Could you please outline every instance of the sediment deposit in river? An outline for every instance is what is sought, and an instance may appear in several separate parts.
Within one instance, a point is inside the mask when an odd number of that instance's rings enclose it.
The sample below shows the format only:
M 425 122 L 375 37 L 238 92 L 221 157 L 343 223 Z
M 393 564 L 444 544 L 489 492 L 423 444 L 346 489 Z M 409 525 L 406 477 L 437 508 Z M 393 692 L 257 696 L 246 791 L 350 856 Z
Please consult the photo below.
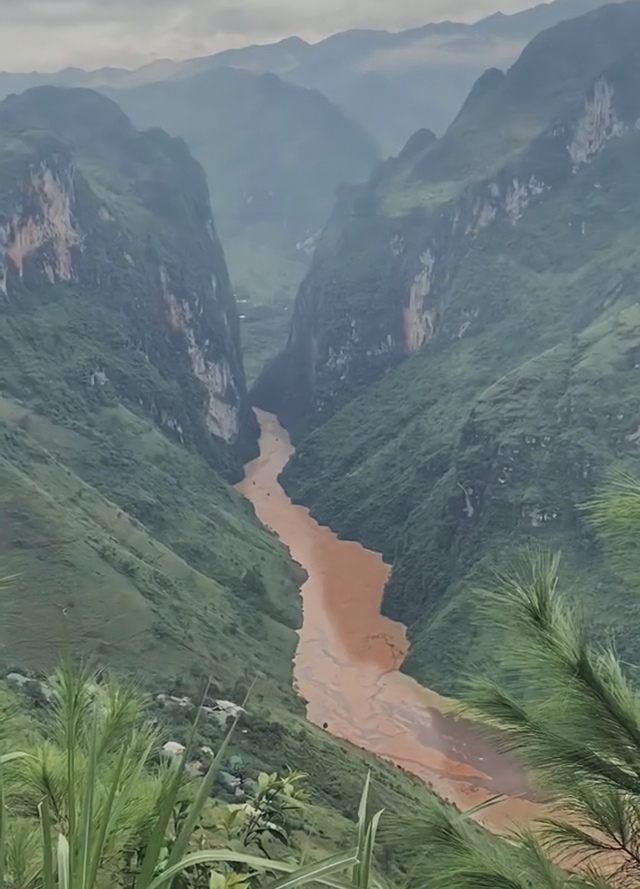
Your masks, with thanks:
M 261 429 L 260 456 L 246 466 L 246 477 L 237 488 L 252 502 L 261 521 L 276 533 L 309 575 L 302 589 L 304 619 L 295 661 L 295 680 L 299 693 L 307 703 L 308 718 L 331 733 L 391 761 L 430 783 L 442 795 L 466 810 L 496 794 L 505 794 L 508 799 L 482 812 L 483 822 L 494 827 L 529 819 L 538 808 L 526 798 L 526 784 L 520 771 L 478 736 L 471 724 L 444 715 L 448 702 L 398 671 L 409 649 L 404 627 L 380 615 L 383 590 L 390 570 L 379 555 L 353 542 L 342 541 L 328 528 L 319 525 L 304 507 L 292 503 L 277 480 L 293 451 L 288 435 L 273 415 L 256 410 Z

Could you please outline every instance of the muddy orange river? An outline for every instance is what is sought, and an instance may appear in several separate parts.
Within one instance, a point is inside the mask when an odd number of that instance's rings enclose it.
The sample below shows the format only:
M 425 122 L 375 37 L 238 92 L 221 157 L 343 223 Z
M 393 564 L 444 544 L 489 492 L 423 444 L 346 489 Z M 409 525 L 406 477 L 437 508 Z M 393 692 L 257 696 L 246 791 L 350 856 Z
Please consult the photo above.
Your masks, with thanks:
M 308 719 L 335 735 L 388 760 L 426 781 L 442 796 L 465 810 L 501 793 L 506 799 L 482 811 L 477 819 L 494 830 L 533 819 L 540 809 L 529 797 L 525 779 L 520 770 L 481 738 L 471 723 L 445 715 L 449 702 L 398 671 L 408 651 L 405 627 L 380 615 L 382 595 L 390 570 L 379 555 L 353 542 L 341 541 L 329 528 L 318 525 L 306 508 L 292 503 L 278 482 L 278 476 L 294 451 L 287 433 L 272 414 L 256 411 L 261 428 L 260 457 L 245 466 L 246 476 L 237 489 L 252 502 L 260 520 L 278 536 L 309 575 L 302 588 L 303 620 L 294 666 L 297 690 L 307 704 Z

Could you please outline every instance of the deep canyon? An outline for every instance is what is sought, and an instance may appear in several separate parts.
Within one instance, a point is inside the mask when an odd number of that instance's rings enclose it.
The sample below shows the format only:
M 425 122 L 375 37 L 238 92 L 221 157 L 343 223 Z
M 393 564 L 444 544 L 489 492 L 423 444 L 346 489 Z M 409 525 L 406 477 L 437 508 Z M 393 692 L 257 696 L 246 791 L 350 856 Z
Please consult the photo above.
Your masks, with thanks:
M 408 650 L 405 627 L 380 615 L 383 590 L 390 570 L 379 555 L 352 541 L 341 540 L 331 530 L 318 524 L 305 507 L 293 504 L 277 480 L 294 450 L 288 434 L 272 414 L 257 410 L 261 432 L 259 457 L 246 465 L 246 476 L 237 489 L 252 502 L 259 518 L 289 548 L 292 558 L 305 569 L 308 577 L 302 588 L 303 620 L 295 662 L 295 687 L 306 703 L 308 719 L 334 735 L 375 754 L 420 777 L 442 795 L 465 811 L 498 795 L 505 797 L 481 813 L 480 821 L 493 829 L 529 820 L 538 812 L 538 804 L 532 801 L 525 778 L 516 765 L 498 752 L 471 723 L 450 716 L 451 702 L 399 672 Z

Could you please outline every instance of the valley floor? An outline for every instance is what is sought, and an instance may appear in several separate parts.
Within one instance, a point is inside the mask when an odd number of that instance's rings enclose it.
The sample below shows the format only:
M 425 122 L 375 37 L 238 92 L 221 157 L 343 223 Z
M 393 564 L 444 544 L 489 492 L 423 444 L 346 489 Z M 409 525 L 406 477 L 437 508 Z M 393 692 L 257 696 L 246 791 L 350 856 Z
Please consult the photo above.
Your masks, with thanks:
M 296 688 L 307 703 L 307 717 L 320 727 L 407 770 L 431 785 L 440 795 L 466 810 L 500 793 L 510 798 L 488 810 L 483 820 L 493 828 L 535 817 L 540 809 L 532 800 L 522 772 L 480 737 L 472 725 L 446 715 L 452 703 L 423 687 L 399 671 L 408 650 L 404 627 L 380 615 L 383 589 L 390 571 L 379 555 L 355 543 L 341 540 L 328 528 L 318 524 L 304 507 L 293 504 L 277 480 L 293 451 L 288 435 L 273 415 L 257 410 L 261 429 L 260 456 L 246 466 L 246 477 L 237 487 L 254 505 L 259 518 L 288 546 L 293 559 L 304 567 L 308 577 L 302 588 L 304 617 L 295 662 Z

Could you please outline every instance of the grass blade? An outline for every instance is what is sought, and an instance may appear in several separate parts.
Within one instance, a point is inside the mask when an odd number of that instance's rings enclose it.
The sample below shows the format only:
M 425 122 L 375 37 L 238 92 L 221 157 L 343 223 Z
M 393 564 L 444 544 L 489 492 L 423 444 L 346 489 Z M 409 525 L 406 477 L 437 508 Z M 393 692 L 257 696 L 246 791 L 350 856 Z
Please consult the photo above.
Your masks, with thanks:
M 60 889 L 70 889 L 71 872 L 70 869 L 70 849 L 68 841 L 64 835 L 60 834 L 58 837 L 57 854 L 58 885 Z
M 353 853 L 343 853 L 300 868 L 298 868 L 287 876 L 266 885 L 264 889 L 290 889 L 313 882 L 322 882 L 326 878 L 351 866 L 357 859 Z
M 0 765 L 10 763 L 19 760 L 29 758 L 33 759 L 34 757 L 27 753 L 21 752 L 15 752 L 13 753 L 5 754 L 0 756 Z
M 216 775 L 221 767 L 232 737 L 242 714 L 240 711 L 228 731 L 207 773 L 200 783 L 199 789 L 189 809 L 187 817 L 173 846 L 167 863 L 169 867 L 175 865 L 187 852 L 190 839 L 197 824 L 200 815 L 209 796 Z M 250 695 L 255 684 L 254 680 L 243 703 L 242 711 L 246 706 Z
M 120 789 L 120 781 L 128 753 L 127 749 L 123 747 L 113 776 L 100 827 L 93 844 L 91 865 L 89 873 L 89 887 L 94 886 L 96 881 L 100 864 L 102 860 L 107 839 L 114 824 L 117 824 L 119 816 L 126 805 L 139 781 L 150 755 L 156 739 L 152 738 L 143 752 L 134 770 L 123 787 Z
M 161 792 L 161 803 L 144 857 L 136 885 L 136 889 L 148 889 L 153 880 L 155 871 L 160 857 L 170 821 L 182 783 L 189 755 L 193 747 L 202 714 L 202 704 L 189 732 L 184 751 L 176 768 L 168 773 L 166 787 Z M 209 685 L 203 697 L 207 698 Z
M 4 792 L 4 780 L 3 775 L 2 764 L 0 761 L 0 889 L 4 889 L 5 885 L 5 858 L 6 836 L 6 825 L 7 827 Z
M 361 797 L 358 810 L 357 850 L 358 863 L 354 866 L 352 874 L 352 882 L 354 886 L 361 886 L 360 870 L 363 864 L 367 833 L 367 820 L 368 802 L 371 780 L 371 773 L 369 769 Z
M 103 854 L 110 826 L 112 822 L 112 814 L 114 807 L 114 803 L 127 754 L 127 749 L 123 745 L 114 773 L 111 778 L 111 784 L 108 797 L 102 815 L 102 819 L 91 848 L 90 861 L 86 876 L 87 882 L 85 887 L 91 887 L 95 885 L 98 871 Z
M 358 868 L 359 874 L 359 883 L 360 889 L 368 889 L 371 882 L 373 855 L 378 827 L 383 811 L 383 809 L 374 815 L 368 827 L 365 844 Z
M 42 841 L 43 861 L 43 885 L 44 889 L 55 889 L 55 879 L 53 861 L 52 828 L 50 815 L 48 807 L 43 801 L 38 808 L 40 819 Z
M 490 808 L 508 798 L 502 794 L 497 794 L 482 803 L 480 803 L 470 809 L 465 811 L 465 816 L 472 817 L 488 808 Z
M 85 777 L 85 791 L 80 814 L 80 818 L 82 825 L 82 833 L 80 839 L 80 849 L 73 851 L 79 855 L 81 870 L 80 886 L 84 889 L 88 889 L 91 885 L 88 881 L 91 864 L 91 843 L 93 832 L 95 792 L 97 773 L 98 721 L 97 712 L 94 712 L 89 749 L 88 765 Z
M 158 889 L 183 871 L 198 864 L 217 863 L 225 862 L 245 865 L 257 871 L 283 872 L 291 876 L 297 872 L 303 874 L 303 881 L 308 882 L 314 880 L 322 882 L 322 876 L 327 877 L 331 874 L 350 867 L 357 859 L 355 853 L 343 853 L 305 868 L 300 868 L 292 863 L 277 861 L 230 850 L 209 850 L 190 854 L 178 863 L 168 868 L 149 885 L 148 889 Z M 305 876 L 313 867 L 313 877 Z M 268 889 L 276 889 L 272 884 Z M 340 884 L 332 883 L 335 888 Z M 300 885 L 294 883 L 290 885 Z
M 77 816 L 76 803 L 76 753 L 81 740 L 81 723 L 83 696 L 86 686 L 86 675 L 74 669 L 71 650 L 71 644 L 66 623 L 63 641 L 63 657 L 60 672 L 61 703 L 63 718 L 63 726 L 66 750 L 67 804 L 67 814 L 69 839 L 60 835 L 58 842 L 58 868 L 63 856 L 67 873 L 63 876 L 58 870 L 58 882 L 61 889 L 67 889 L 73 879 L 74 864 L 70 849 L 75 849 Z M 63 887 L 62 883 L 63 877 L 67 882 L 67 886 Z

